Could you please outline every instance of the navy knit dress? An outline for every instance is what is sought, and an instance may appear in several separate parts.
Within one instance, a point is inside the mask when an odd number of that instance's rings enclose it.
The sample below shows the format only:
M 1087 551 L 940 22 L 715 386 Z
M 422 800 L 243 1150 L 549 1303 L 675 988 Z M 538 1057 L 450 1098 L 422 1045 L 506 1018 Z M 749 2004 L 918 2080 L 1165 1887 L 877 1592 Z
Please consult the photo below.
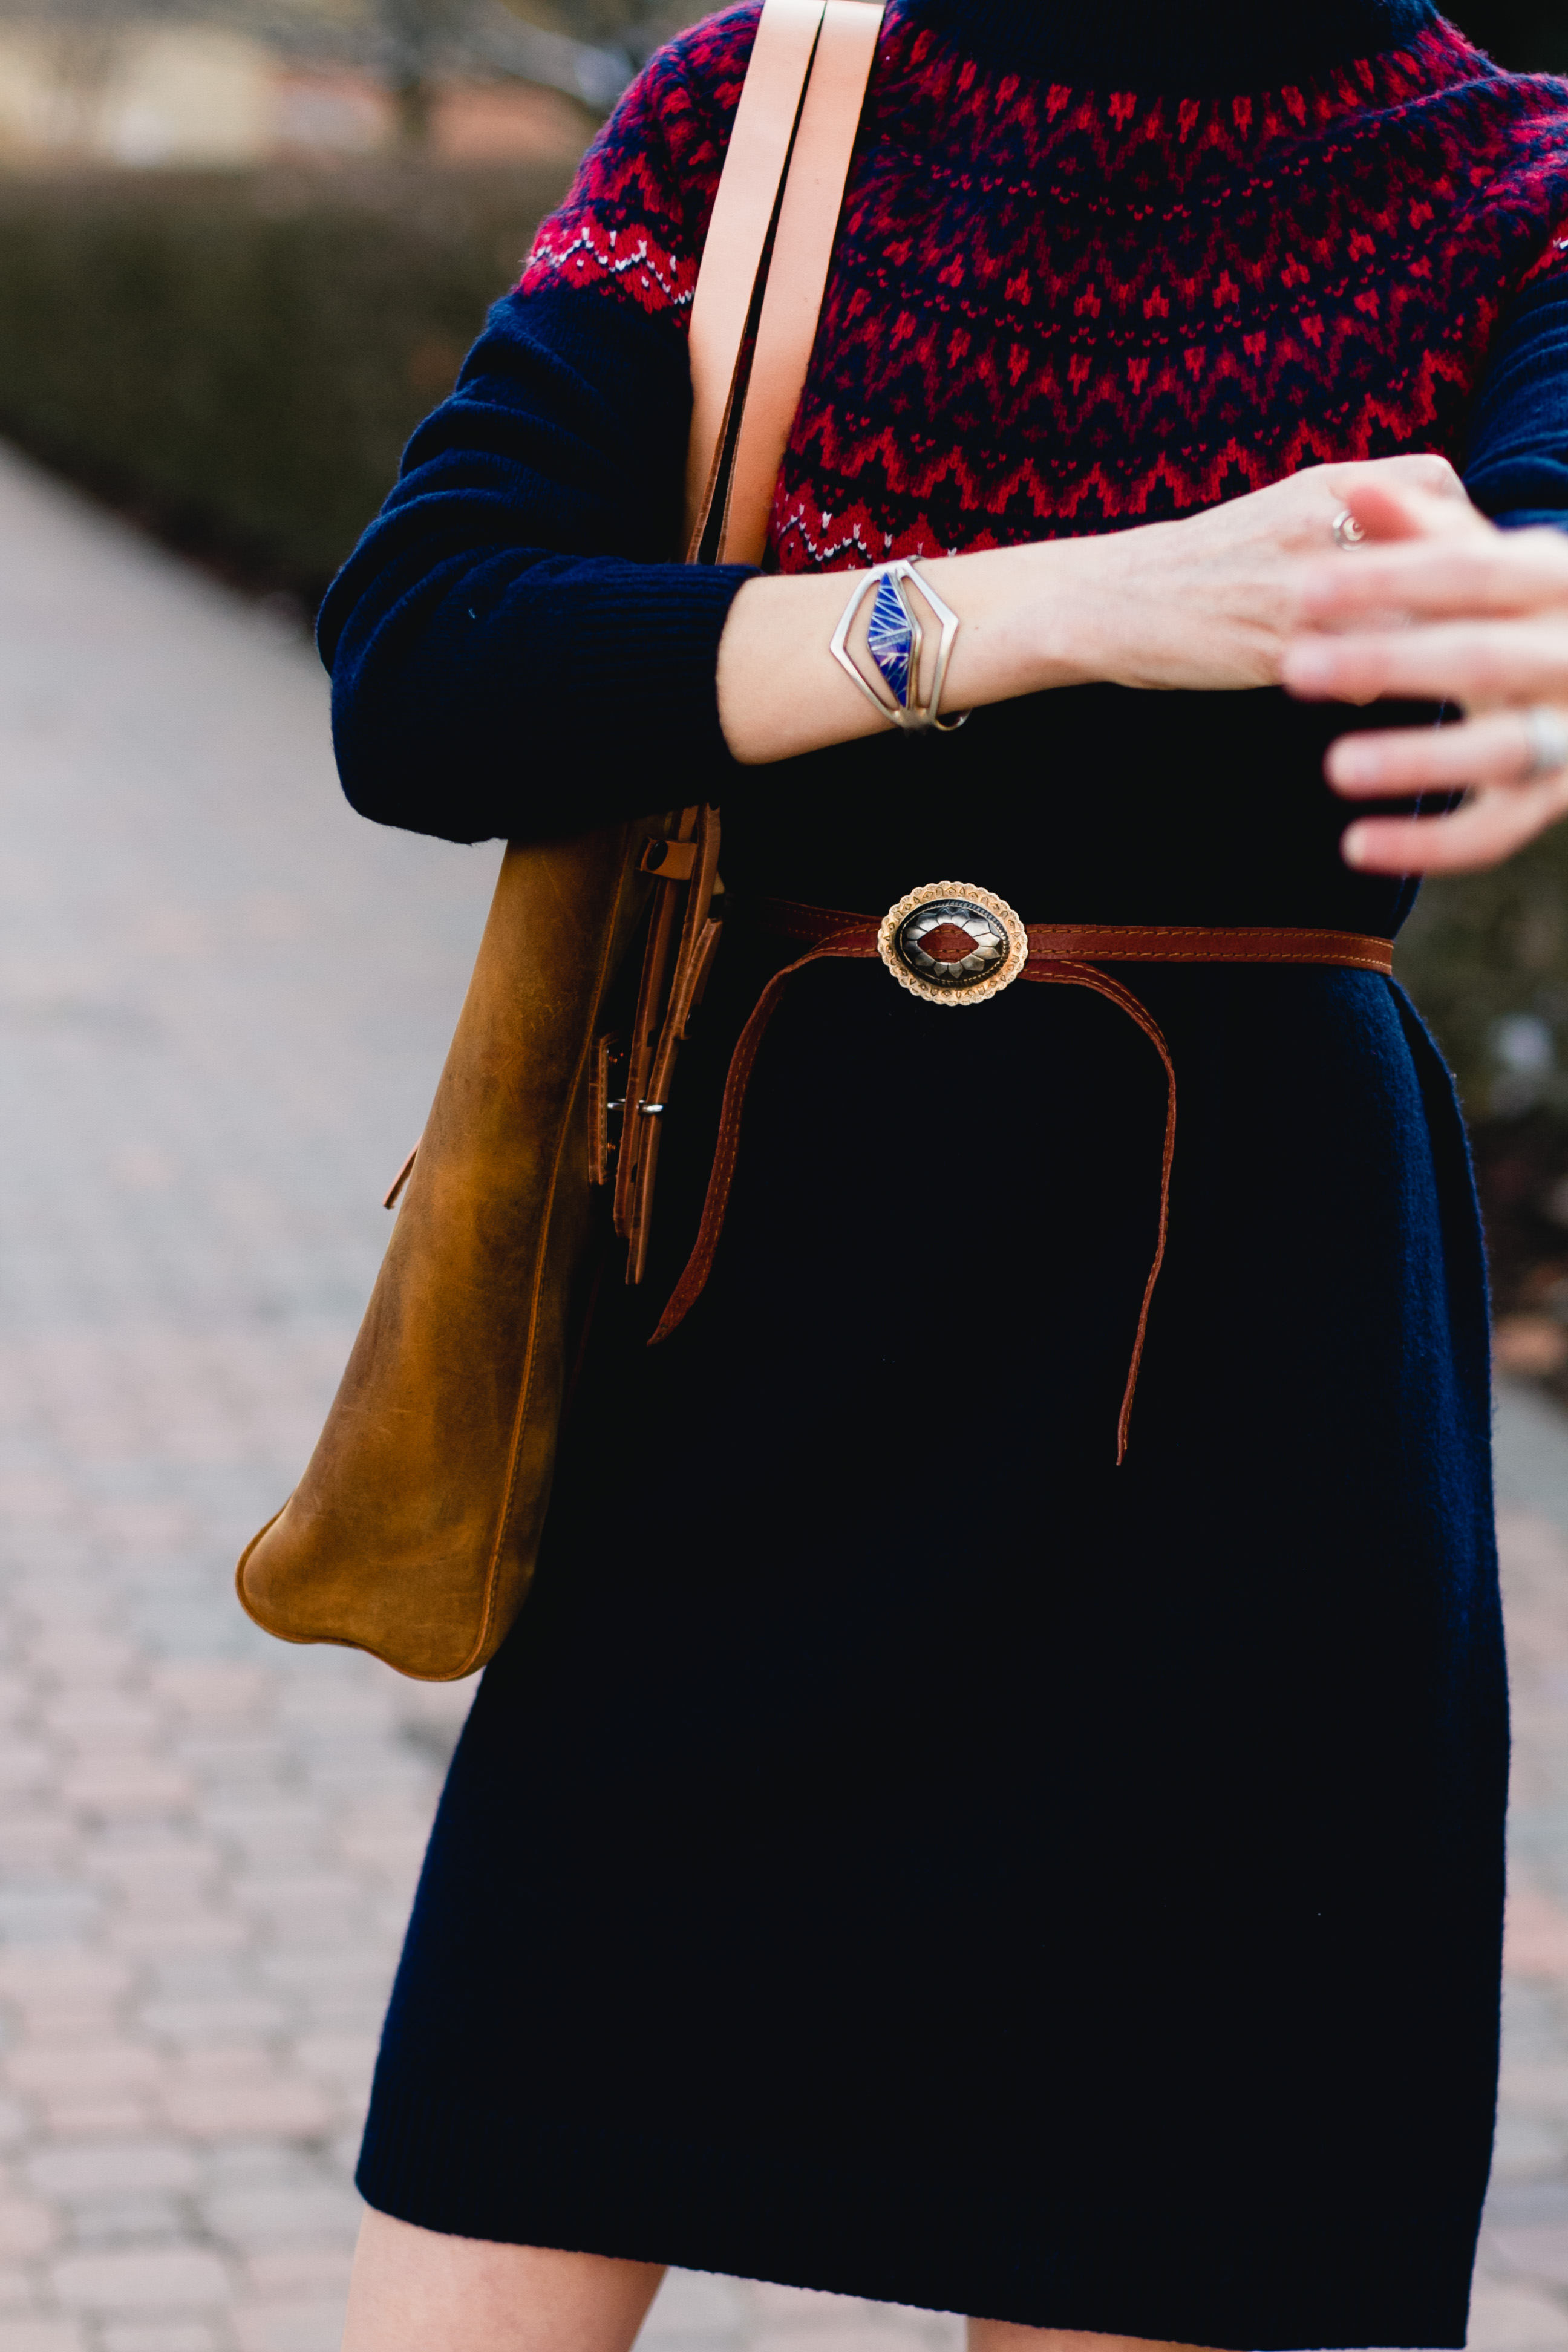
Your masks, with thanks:
M 1368 972 L 1123 966 L 1171 1042 L 1180 1089 L 1171 1231 L 1123 1467 L 1115 1423 L 1157 1214 L 1163 1075 L 1126 1015 L 1082 991 L 1020 986 L 956 1019 L 902 992 L 878 963 L 819 963 L 793 981 L 758 1060 L 730 1214 L 706 1294 L 669 1339 L 645 1344 L 693 1241 L 730 1046 L 784 948 L 746 913 L 769 893 L 877 915 L 914 885 L 951 877 L 998 891 L 1029 920 L 1397 928 L 1411 891 L 1344 868 L 1321 757 L 1346 715 L 1253 694 L 1061 690 L 985 709 L 940 740 L 878 739 L 765 769 L 729 761 L 715 714 L 715 648 L 742 572 L 672 563 L 689 402 L 683 324 L 757 10 L 710 18 L 655 59 L 605 131 L 325 608 L 344 783 L 368 815 L 459 839 L 542 837 L 705 797 L 723 804 L 726 940 L 667 1117 L 653 1267 L 637 1291 L 609 1264 L 570 1417 L 537 1584 L 479 1692 L 445 1793 L 386 2027 L 359 2181 L 372 2205 L 432 2230 L 715 2269 L 1040 2325 L 1239 2347 L 1460 2346 L 1494 2111 L 1507 1723 L 1490 1509 L 1485 1276 L 1462 1132 L 1445 1071 L 1399 989 Z M 1437 449 L 1510 521 L 1568 510 L 1568 89 L 1499 73 L 1419 0 L 1326 0 L 1295 11 L 1175 0 L 893 0 L 852 170 L 816 351 L 778 490 L 769 562 L 786 572 L 1113 530 L 1189 513 L 1321 460 Z

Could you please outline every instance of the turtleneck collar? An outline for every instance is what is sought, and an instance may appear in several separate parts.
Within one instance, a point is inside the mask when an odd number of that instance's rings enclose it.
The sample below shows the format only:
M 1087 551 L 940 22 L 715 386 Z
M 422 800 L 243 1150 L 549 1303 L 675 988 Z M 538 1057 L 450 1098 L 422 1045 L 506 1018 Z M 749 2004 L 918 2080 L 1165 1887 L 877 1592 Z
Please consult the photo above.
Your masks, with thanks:
M 1203 95 L 1266 90 L 1321 75 L 1350 61 L 1406 46 L 1439 17 L 1432 0 L 910 0 L 911 14 L 958 37 L 980 58 L 1077 87 Z

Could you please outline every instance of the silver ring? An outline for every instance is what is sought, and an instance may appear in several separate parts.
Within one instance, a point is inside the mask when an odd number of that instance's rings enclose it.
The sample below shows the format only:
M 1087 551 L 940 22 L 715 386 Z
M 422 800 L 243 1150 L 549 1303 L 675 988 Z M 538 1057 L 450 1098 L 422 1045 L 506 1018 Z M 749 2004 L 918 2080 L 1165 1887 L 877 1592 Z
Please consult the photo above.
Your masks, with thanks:
M 1568 766 L 1568 727 L 1560 712 L 1551 705 L 1537 705 L 1521 713 L 1528 737 L 1529 757 L 1521 780 L 1533 781 L 1559 773 Z
M 1337 545 L 1343 550 L 1348 550 L 1363 542 L 1365 537 L 1365 531 L 1352 511 L 1346 507 L 1336 516 L 1331 526 L 1332 535 Z

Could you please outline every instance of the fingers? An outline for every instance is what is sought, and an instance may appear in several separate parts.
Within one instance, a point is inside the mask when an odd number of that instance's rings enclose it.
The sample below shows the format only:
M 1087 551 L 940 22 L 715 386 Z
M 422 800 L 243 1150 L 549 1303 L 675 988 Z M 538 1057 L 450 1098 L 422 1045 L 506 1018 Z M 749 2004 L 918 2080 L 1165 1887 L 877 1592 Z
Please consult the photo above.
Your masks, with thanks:
M 1504 702 L 1568 702 L 1568 614 L 1537 619 L 1436 622 L 1406 631 L 1369 631 L 1347 636 L 1302 635 L 1287 646 L 1279 673 L 1289 691 L 1302 699 L 1342 699 L 1359 702 L 1389 696 L 1460 704 L 1469 709 Z
M 1492 529 L 1470 504 L 1458 477 L 1445 460 L 1425 456 L 1404 460 L 1384 460 L 1370 466 L 1325 468 L 1326 483 L 1349 509 L 1368 541 L 1392 542 L 1461 539 Z
M 1396 874 L 1436 874 L 1479 870 L 1500 864 L 1568 813 L 1568 771 L 1529 785 L 1481 791 L 1453 814 L 1429 819 L 1366 818 L 1351 825 L 1341 843 L 1345 863 L 1360 870 Z
M 1530 780 L 1538 756 L 1538 738 L 1527 710 L 1501 712 L 1457 725 L 1342 736 L 1331 746 L 1325 759 L 1325 773 L 1332 788 L 1343 797 L 1393 798 L 1431 792 L 1446 793 L 1482 785 L 1516 786 Z
M 1497 865 L 1568 813 L 1568 765 L 1536 775 L 1540 757 L 1555 758 L 1553 730 L 1568 740 L 1568 538 L 1551 530 L 1503 533 L 1475 510 L 1445 460 L 1425 457 L 1324 469 L 1325 485 L 1342 498 L 1365 534 L 1360 546 L 1316 559 L 1302 572 L 1299 614 L 1305 629 L 1284 649 L 1280 677 L 1298 698 L 1363 703 L 1389 696 L 1461 705 L 1469 715 L 1458 727 L 1345 735 L 1329 751 L 1324 774 L 1344 798 L 1391 798 L 1463 790 L 1468 797 L 1454 813 L 1436 817 L 1364 817 L 1346 829 L 1341 851 L 1350 866 L 1389 874 L 1464 872 Z
M 1434 452 L 1410 452 L 1383 458 L 1331 464 L 1322 468 L 1337 493 L 1350 499 L 1363 489 L 1371 491 L 1391 487 L 1468 505 L 1468 495 L 1455 467 L 1447 458 Z
M 1395 610 L 1425 617 L 1465 613 L 1479 614 L 1530 612 L 1549 604 L 1568 607 L 1568 536 L 1551 529 L 1507 533 L 1484 525 L 1481 531 L 1442 541 L 1404 541 L 1356 549 L 1352 562 L 1331 555 L 1313 564 L 1301 583 L 1300 614 L 1305 624 L 1321 626 L 1342 625 L 1365 613 Z
M 1418 485 L 1376 480 L 1353 486 L 1346 492 L 1346 500 L 1369 541 L 1404 542 L 1461 540 L 1482 534 L 1492 528 L 1460 492 L 1458 497 L 1436 495 Z

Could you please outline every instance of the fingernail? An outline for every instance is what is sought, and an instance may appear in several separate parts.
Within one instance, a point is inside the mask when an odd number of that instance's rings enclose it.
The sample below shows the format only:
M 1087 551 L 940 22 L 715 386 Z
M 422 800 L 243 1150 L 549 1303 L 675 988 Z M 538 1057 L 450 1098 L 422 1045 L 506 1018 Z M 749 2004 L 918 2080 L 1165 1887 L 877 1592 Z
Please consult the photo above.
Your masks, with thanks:
M 1341 852 L 1343 861 L 1352 867 L 1360 867 L 1364 862 L 1366 837 L 1364 830 L 1361 825 L 1352 825 L 1342 837 Z

